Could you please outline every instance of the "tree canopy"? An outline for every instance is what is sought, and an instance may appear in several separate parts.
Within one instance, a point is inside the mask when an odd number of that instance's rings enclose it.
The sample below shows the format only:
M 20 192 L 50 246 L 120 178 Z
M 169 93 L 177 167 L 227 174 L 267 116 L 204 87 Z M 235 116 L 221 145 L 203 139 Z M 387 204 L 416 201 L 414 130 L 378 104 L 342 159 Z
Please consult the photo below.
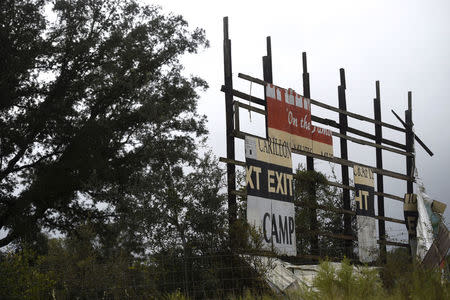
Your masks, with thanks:
M 0 228 L 8 234 L 0 240 L 0 247 L 19 240 L 34 240 L 42 227 L 67 232 L 87 219 L 100 224 L 127 210 L 135 199 L 137 188 L 145 180 L 147 199 L 169 189 L 168 185 L 161 186 L 161 174 L 182 176 L 183 166 L 196 164 L 198 140 L 206 135 L 205 118 L 197 113 L 198 89 L 207 88 L 206 82 L 195 76 L 187 77 L 183 75 L 180 57 L 186 53 L 194 53 L 208 44 L 202 29 L 191 30 L 181 16 L 165 15 L 155 6 L 143 6 L 132 0 L 75 1 L 19 0 L 5 0 L 0 3 L 0 131 Z

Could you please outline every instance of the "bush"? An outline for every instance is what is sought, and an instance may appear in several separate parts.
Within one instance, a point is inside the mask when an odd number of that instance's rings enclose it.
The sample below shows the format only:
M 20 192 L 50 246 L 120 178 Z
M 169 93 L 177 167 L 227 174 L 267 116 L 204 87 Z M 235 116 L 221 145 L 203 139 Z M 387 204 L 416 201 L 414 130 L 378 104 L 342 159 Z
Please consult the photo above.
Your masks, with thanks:
M 42 263 L 42 258 L 37 256 L 34 252 L 26 249 L 13 253 L 4 254 L 1 258 L 0 263 L 0 295 L 2 295 L 2 299 L 46 299 L 50 298 L 52 289 L 54 287 L 55 283 L 51 272 L 44 273 L 41 269 Z

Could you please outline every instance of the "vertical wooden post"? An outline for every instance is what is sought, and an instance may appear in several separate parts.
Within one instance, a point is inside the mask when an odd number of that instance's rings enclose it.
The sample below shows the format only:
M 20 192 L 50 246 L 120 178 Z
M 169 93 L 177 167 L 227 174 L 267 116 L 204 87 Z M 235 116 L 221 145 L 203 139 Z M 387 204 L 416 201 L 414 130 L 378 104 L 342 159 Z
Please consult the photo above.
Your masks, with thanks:
M 374 119 L 379 122 L 381 122 L 381 109 L 380 90 L 379 81 L 376 81 L 376 97 L 374 100 Z M 379 236 L 380 241 L 386 241 L 385 220 L 378 220 Z M 377 196 L 378 215 L 385 217 L 384 204 L 384 196 Z M 382 137 L 382 126 L 379 124 L 375 124 L 375 140 L 376 144 L 381 145 Z M 383 169 L 382 152 L 382 148 L 376 148 L 376 168 Z M 377 191 L 383 194 L 384 190 L 384 184 L 383 175 L 377 173 Z M 386 244 L 382 243 L 381 242 L 380 246 L 380 257 L 382 262 L 385 263 L 386 261 Z
M 408 90 L 408 110 L 405 111 L 406 135 L 406 152 L 413 154 L 414 152 L 414 135 L 413 131 L 412 110 L 412 92 Z M 411 177 L 414 176 L 414 156 L 406 156 L 406 174 Z M 415 257 L 416 247 L 417 247 L 417 243 L 416 239 L 409 236 L 409 250 L 413 258 Z M 413 180 L 407 180 L 407 193 L 412 195 L 413 191 Z
M 235 148 L 233 130 L 234 130 L 233 121 L 233 100 L 232 91 L 233 87 L 232 76 L 231 43 L 228 32 L 228 17 L 224 17 L 223 22 L 224 39 L 223 43 L 224 59 L 224 73 L 225 99 L 226 127 L 226 134 L 227 156 L 228 159 L 235 159 Z M 235 168 L 234 164 L 228 163 L 227 166 L 228 199 L 228 212 L 229 228 L 231 229 L 237 218 L 237 213 L 236 196 L 231 192 L 236 189 L 235 174 Z M 233 246 L 234 236 L 230 230 L 231 245 Z
M 310 98 L 311 98 L 310 91 L 310 85 L 309 74 L 307 70 L 307 60 L 306 51 L 302 53 L 303 73 L 303 93 L 305 97 Z M 314 162 L 312 157 L 307 156 L 307 170 L 314 170 Z
M 345 71 L 342 67 L 340 70 L 340 86 L 338 86 L 338 93 L 339 109 L 346 110 L 346 96 L 345 92 L 346 88 Z M 347 115 L 339 113 L 339 122 L 340 134 L 345 135 L 347 134 L 347 130 L 348 124 Z M 352 231 L 351 222 L 351 215 L 348 214 L 344 214 L 344 235 L 353 235 Z M 348 160 L 348 155 L 347 140 L 343 138 L 340 138 L 340 144 L 341 158 L 347 160 Z M 347 189 L 343 189 L 343 208 L 347 210 L 351 210 L 350 199 L 350 191 Z M 342 165 L 341 164 L 342 182 L 343 185 L 349 185 L 349 171 L 348 166 Z M 346 257 L 351 258 L 353 257 L 353 245 L 351 240 L 345 240 L 345 253 Z
M 263 57 L 263 63 L 264 81 L 265 81 L 269 83 L 273 83 L 272 63 L 271 41 L 271 37 L 269 36 L 267 37 L 266 38 L 266 43 L 267 55 Z
M 307 59 L 306 52 L 303 52 L 302 55 L 303 77 L 303 93 L 306 98 L 311 98 L 310 90 L 310 86 L 309 75 L 307 68 Z M 310 230 L 313 232 L 317 232 L 318 228 L 317 213 L 316 208 L 310 208 Z M 319 240 L 317 234 L 312 234 L 310 239 L 311 247 L 311 255 L 320 255 L 319 246 Z M 316 189 L 315 185 L 311 185 L 309 192 L 308 190 L 311 201 L 313 207 L 317 204 L 316 195 Z M 312 157 L 308 156 L 306 157 L 307 165 L 307 171 L 314 171 L 314 162 Z
M 266 39 L 267 55 L 262 57 L 263 65 L 263 80 L 266 82 L 274 84 L 273 83 L 272 65 L 271 44 L 271 39 L 269 35 Z M 268 138 L 268 119 L 266 115 L 265 122 L 266 134 L 266 138 Z M 267 112 L 267 106 L 265 102 L 265 109 Z M 266 96 L 266 92 L 264 88 L 264 96 Z

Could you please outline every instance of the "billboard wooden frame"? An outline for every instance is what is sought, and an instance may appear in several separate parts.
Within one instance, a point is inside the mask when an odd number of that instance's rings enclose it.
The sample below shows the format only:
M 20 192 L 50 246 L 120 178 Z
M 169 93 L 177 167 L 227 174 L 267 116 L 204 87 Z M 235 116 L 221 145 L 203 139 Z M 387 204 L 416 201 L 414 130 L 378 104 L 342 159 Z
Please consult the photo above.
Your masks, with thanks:
M 374 119 L 346 110 L 346 89 L 345 70 L 340 68 L 340 83 L 338 87 L 338 108 L 311 98 L 311 94 L 309 81 L 310 75 L 307 68 L 307 54 L 302 52 L 302 61 L 303 96 L 311 99 L 311 105 L 317 106 L 338 113 L 339 123 L 333 120 L 312 115 L 311 121 L 338 129 L 340 132 L 332 132 L 333 136 L 339 138 L 340 144 L 340 157 L 328 157 L 293 149 L 292 152 L 306 156 L 307 170 L 314 170 L 314 159 L 324 160 L 341 165 L 342 183 L 328 181 L 329 185 L 343 189 L 343 208 L 332 208 L 323 206 L 316 203 L 304 207 L 311 209 L 310 226 L 312 253 L 302 257 L 316 260 L 321 258 L 318 252 L 318 237 L 322 235 L 344 240 L 346 257 L 353 258 L 353 247 L 352 242 L 356 239 L 351 227 L 351 217 L 357 213 L 351 209 L 350 190 L 355 190 L 350 184 L 348 168 L 356 164 L 371 168 L 377 175 L 376 191 L 378 214 L 373 217 L 378 220 L 380 255 L 384 262 L 386 253 L 386 245 L 405 247 L 409 247 L 409 244 L 386 240 L 385 222 L 393 222 L 405 225 L 405 221 L 385 216 L 384 203 L 385 198 L 404 202 L 403 197 L 390 194 L 384 192 L 384 176 L 406 181 L 406 193 L 413 193 L 415 155 L 414 150 L 414 139 L 431 157 L 433 153 L 413 131 L 412 112 L 412 92 L 408 90 L 408 108 L 405 112 L 405 122 L 393 111 L 392 111 L 404 127 L 397 126 L 382 121 L 381 112 L 380 81 L 375 81 L 375 98 L 373 99 Z M 223 22 L 224 39 L 223 43 L 224 59 L 224 85 L 220 88 L 225 95 L 226 131 L 227 157 L 219 160 L 227 164 L 228 200 L 228 215 L 230 225 L 236 221 L 237 215 L 236 195 L 245 196 L 242 192 L 236 190 L 236 184 L 235 165 L 245 166 L 245 162 L 235 160 L 235 138 L 244 139 L 246 135 L 251 135 L 240 130 L 239 121 L 239 108 L 247 109 L 260 114 L 266 115 L 266 100 L 233 89 L 231 50 L 231 43 L 228 30 L 228 17 L 224 17 Z M 332 211 L 344 214 L 343 234 L 336 234 L 318 231 L 316 209 Z M 371 167 L 348 159 L 347 141 L 376 148 L 376 165 Z M 238 73 L 239 78 L 264 86 L 269 83 L 273 85 L 271 39 L 266 37 L 267 55 L 262 57 L 263 71 L 263 79 L 256 78 L 242 73 Z M 405 156 L 406 168 L 406 174 L 391 171 L 383 168 L 382 151 L 388 151 Z M 374 124 L 374 135 L 348 126 L 348 117 Z M 406 134 L 404 144 L 383 137 L 382 127 Z M 263 106 L 263 108 L 251 106 L 233 99 L 236 97 Z M 311 186 L 310 194 L 315 196 L 315 189 Z

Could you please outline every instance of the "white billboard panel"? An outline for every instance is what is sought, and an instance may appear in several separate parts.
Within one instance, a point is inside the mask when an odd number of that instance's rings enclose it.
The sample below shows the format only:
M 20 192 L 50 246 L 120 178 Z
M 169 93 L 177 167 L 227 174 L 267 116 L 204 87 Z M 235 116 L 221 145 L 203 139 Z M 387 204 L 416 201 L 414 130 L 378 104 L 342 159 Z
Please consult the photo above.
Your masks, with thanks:
M 260 232 L 264 250 L 272 250 L 278 254 L 285 255 L 296 255 L 295 222 L 295 208 L 293 202 L 293 182 L 291 154 L 289 144 L 281 139 L 275 138 L 271 138 L 267 140 L 247 136 L 245 140 L 245 146 L 247 170 L 246 175 L 247 201 L 247 222 L 252 225 Z
M 358 242 L 359 260 L 366 263 L 375 261 L 378 257 L 378 253 L 376 229 L 376 222 L 374 218 L 374 178 L 372 169 L 358 165 L 354 165 L 353 169 L 355 190 L 355 196 L 357 220 Z

